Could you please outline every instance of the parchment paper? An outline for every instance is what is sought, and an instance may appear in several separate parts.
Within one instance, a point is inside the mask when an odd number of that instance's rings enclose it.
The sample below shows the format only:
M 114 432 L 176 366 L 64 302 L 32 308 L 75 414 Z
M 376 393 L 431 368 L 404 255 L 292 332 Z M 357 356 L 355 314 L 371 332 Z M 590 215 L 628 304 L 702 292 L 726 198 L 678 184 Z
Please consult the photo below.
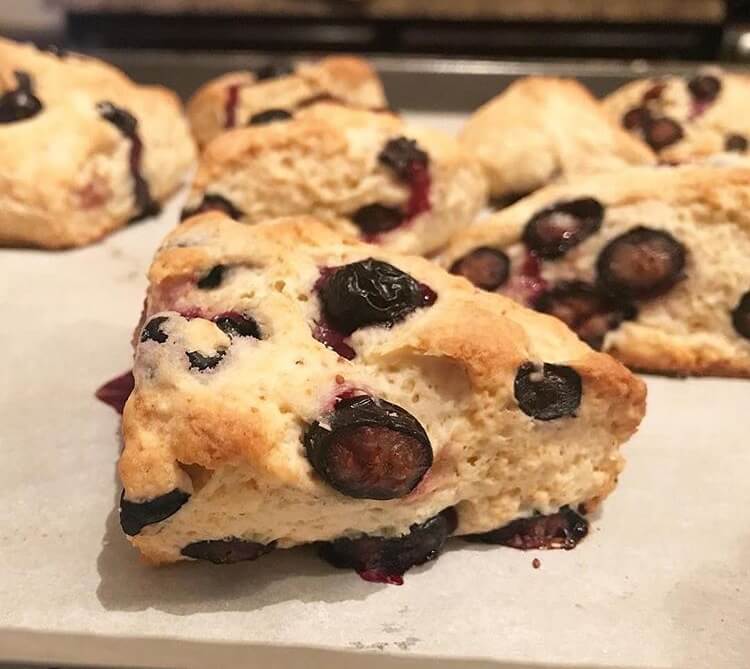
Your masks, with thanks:
M 96 387 L 130 366 L 129 338 L 143 301 L 146 268 L 161 238 L 175 222 L 180 203 L 174 201 L 158 221 L 135 225 L 90 248 L 62 253 L 0 249 L 0 661 L 38 661 L 162 667 L 439 667 L 594 667 L 731 669 L 750 667 L 750 442 L 748 438 L 749 381 L 649 379 L 649 414 L 639 434 L 625 449 L 629 465 L 586 541 L 573 552 L 527 553 L 454 541 L 437 563 L 410 571 L 403 587 L 375 585 L 321 563 L 309 549 L 279 551 L 255 563 L 221 567 L 191 563 L 157 570 L 142 565 L 118 529 L 114 465 L 118 454 L 118 415 L 93 397 Z M 541 558 L 541 569 L 531 568 L 533 557 Z

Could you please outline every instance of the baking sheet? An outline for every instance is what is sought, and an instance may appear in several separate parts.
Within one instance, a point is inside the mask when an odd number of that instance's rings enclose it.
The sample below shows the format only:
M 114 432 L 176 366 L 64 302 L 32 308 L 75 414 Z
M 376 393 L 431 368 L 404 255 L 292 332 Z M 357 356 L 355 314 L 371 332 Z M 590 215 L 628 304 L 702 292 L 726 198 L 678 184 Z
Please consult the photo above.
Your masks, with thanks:
M 158 221 L 137 224 L 90 248 L 61 253 L 0 249 L 0 354 L 0 661 L 39 661 L 135 667 L 351 667 L 502 667 L 506 668 L 563 667 L 734 669 L 750 666 L 750 451 L 746 429 L 750 382 L 649 378 L 649 413 L 639 434 L 625 447 L 629 465 L 586 541 L 572 552 L 528 553 L 455 541 L 436 563 L 410 571 L 402 588 L 368 583 L 320 562 L 309 548 L 280 551 L 255 563 L 218 567 L 206 564 L 185 564 L 156 570 L 140 564 L 118 528 L 114 466 L 118 452 L 118 416 L 94 398 L 95 388 L 130 365 L 130 333 L 139 313 L 145 289 L 145 272 L 157 244 L 176 220 L 180 202 L 173 202 Z M 419 120 L 452 129 L 460 118 L 420 114 Z M 532 558 L 541 558 L 541 569 L 532 569 Z

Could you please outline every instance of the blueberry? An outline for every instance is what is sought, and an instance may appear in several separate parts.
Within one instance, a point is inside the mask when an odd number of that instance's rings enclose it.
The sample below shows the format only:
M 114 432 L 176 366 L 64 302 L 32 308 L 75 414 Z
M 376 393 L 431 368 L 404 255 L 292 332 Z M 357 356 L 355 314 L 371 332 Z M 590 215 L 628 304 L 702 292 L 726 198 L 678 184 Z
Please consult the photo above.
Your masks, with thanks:
M 563 365 L 544 363 L 541 368 L 532 362 L 525 362 L 519 367 L 514 383 L 514 395 L 521 410 L 527 415 L 538 420 L 547 421 L 567 416 L 573 416 L 580 406 L 582 395 L 582 383 L 580 375 L 571 367 Z
M 261 331 L 257 323 L 252 317 L 236 312 L 227 312 L 214 318 L 214 321 L 221 330 L 231 337 L 251 337 L 257 339 L 262 339 Z
M 159 343 L 164 343 L 168 340 L 168 335 L 160 329 L 161 325 L 169 319 L 165 316 L 157 316 L 148 321 L 141 333 L 140 340 L 141 342 L 152 341 Z
M 245 213 L 223 196 L 216 194 L 206 193 L 203 198 L 200 204 L 195 207 L 184 209 L 181 215 L 181 220 L 184 220 L 200 213 L 204 213 L 210 211 L 219 211 L 224 213 L 231 218 L 238 221 L 244 217 Z
M 495 290 L 508 280 L 510 272 L 510 261 L 507 255 L 500 250 L 489 247 L 478 247 L 454 262 L 450 269 L 451 273 L 463 276 L 480 289 L 491 291 Z
M 368 396 L 358 396 L 339 400 L 332 412 L 309 427 L 303 437 L 308 460 L 319 475 L 336 490 L 351 497 L 383 500 L 403 497 L 414 489 L 432 465 L 433 455 L 429 438 L 418 420 L 402 408 L 386 401 Z
M 659 151 L 682 140 L 684 136 L 684 132 L 680 124 L 669 118 L 662 117 L 653 119 L 644 127 L 644 139 L 654 151 Z
M 352 220 L 358 227 L 365 236 L 375 236 L 392 230 L 402 225 L 405 217 L 401 209 L 376 203 L 375 204 L 367 205 L 357 210 L 352 216 Z
M 391 169 L 401 180 L 408 180 L 411 178 L 413 167 L 417 165 L 424 167 L 428 166 L 429 158 L 428 154 L 420 148 L 416 141 L 403 137 L 399 137 L 389 141 L 380 153 L 378 159 L 381 164 Z
M 219 264 L 212 268 L 197 281 L 197 287 L 204 290 L 208 290 L 217 288 L 222 283 L 227 266 Z
M 270 109 L 265 111 L 257 113 L 250 117 L 248 124 L 250 126 L 271 124 L 272 123 L 282 121 L 286 121 L 292 118 L 292 114 L 288 111 L 283 109 Z
M 702 102 L 711 102 L 715 100 L 719 94 L 722 86 L 720 79 L 711 75 L 698 75 L 690 80 L 687 85 L 690 92 L 695 99 Z
M 522 550 L 541 549 L 572 549 L 588 535 L 588 521 L 565 505 L 558 513 L 549 515 L 537 515 L 530 517 L 516 520 L 501 528 L 485 533 L 467 536 L 466 539 L 483 543 L 503 545 Z
M 686 260 L 686 248 L 670 234 L 664 231 L 639 226 L 611 240 L 600 253 L 596 264 L 598 285 L 610 294 L 631 298 L 649 298 L 660 294 L 670 289 L 682 278 Z
M 123 531 L 130 536 L 137 535 L 144 526 L 160 522 L 176 513 L 190 498 L 190 494 L 178 489 L 174 489 L 170 492 L 142 503 L 131 502 L 125 499 L 124 490 L 121 496 L 120 503 L 120 521 Z
M 433 303 L 436 297 L 434 293 L 420 284 L 408 274 L 385 262 L 370 258 L 335 269 L 320 288 L 320 296 L 327 321 L 343 333 L 349 334 L 359 328 L 376 324 L 390 326 L 403 319 L 418 308 L 428 306 Z
M 138 121 L 129 111 L 121 107 L 119 107 L 108 101 L 102 101 L 97 103 L 96 108 L 101 117 L 109 122 L 119 129 L 125 136 L 132 138 L 136 133 L 138 126 Z
M 217 564 L 231 564 L 239 562 L 256 560 L 263 555 L 272 551 L 275 547 L 275 542 L 264 544 L 233 537 L 228 539 L 216 540 L 206 540 L 190 543 L 181 549 L 181 555 L 195 559 L 204 560 Z
M 226 354 L 226 350 L 219 349 L 214 355 L 205 355 L 197 351 L 189 351 L 185 353 L 189 361 L 189 368 L 203 371 L 215 368 L 221 361 Z
M 293 68 L 290 63 L 270 62 L 259 66 L 250 70 L 258 81 L 264 81 L 289 75 L 294 72 Z
M 539 297 L 533 306 L 539 311 L 553 315 L 563 321 L 584 341 L 595 349 L 601 349 L 606 333 L 620 326 L 623 321 L 635 318 L 637 311 L 631 304 L 613 299 L 595 286 L 579 281 L 572 281 L 558 283 Z
M 455 531 L 457 524 L 456 514 L 454 508 L 449 508 L 420 524 L 413 524 L 406 535 L 396 538 L 365 536 L 356 539 L 342 538 L 320 545 L 321 556 L 335 567 L 355 569 L 367 580 L 399 583 L 400 579 L 394 581 L 392 577 L 399 577 L 412 567 L 436 559 L 442 550 L 448 537 Z
M 42 111 L 43 107 L 42 103 L 33 93 L 33 86 L 31 78 L 27 73 L 16 70 L 15 75 L 17 83 L 17 88 L 6 92 L 0 96 L 0 124 L 20 121 L 32 118 Z
M 538 212 L 529 220 L 522 234 L 522 238 L 528 249 L 540 257 L 547 259 L 559 258 L 572 248 L 600 229 L 604 215 L 604 206 L 594 198 L 581 198 L 555 204 Z
M 644 93 L 642 97 L 643 102 L 646 103 L 650 101 L 659 100 L 664 92 L 666 88 L 666 84 L 662 82 L 656 82 L 648 89 Z
M 750 339 L 750 290 L 742 295 L 737 305 L 732 312 L 732 320 L 735 330 L 744 338 Z
M 738 133 L 728 134 L 725 140 L 725 151 L 731 152 L 744 153 L 748 150 L 748 140 L 746 136 Z
M 622 118 L 622 124 L 624 128 L 631 131 L 636 130 L 644 131 L 650 124 L 652 120 L 652 113 L 645 107 L 635 107 L 626 112 Z

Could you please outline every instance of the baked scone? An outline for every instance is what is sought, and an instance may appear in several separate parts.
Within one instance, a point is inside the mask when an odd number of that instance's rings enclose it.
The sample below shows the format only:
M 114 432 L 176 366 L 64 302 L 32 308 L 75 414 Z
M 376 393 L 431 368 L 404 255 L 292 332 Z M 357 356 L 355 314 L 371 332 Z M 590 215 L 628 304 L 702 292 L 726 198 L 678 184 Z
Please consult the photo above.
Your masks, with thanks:
M 558 179 L 572 175 L 617 169 L 632 165 L 646 165 L 655 163 L 655 154 L 642 142 L 632 137 L 608 117 L 598 101 L 576 80 L 545 77 L 527 77 L 515 81 L 502 93 L 481 107 L 471 116 L 460 135 L 461 141 L 481 162 L 488 178 L 491 195 L 498 200 L 512 201 Z
M 407 126 L 400 117 L 347 108 L 337 104 L 319 104 L 301 111 L 292 122 L 239 129 L 221 135 L 205 148 L 186 204 L 185 217 L 210 209 L 219 209 L 240 221 L 253 224 L 273 217 L 308 214 L 319 217 L 341 231 L 405 253 L 430 254 L 446 244 L 450 237 L 471 223 L 486 202 L 486 183 L 479 164 L 451 137 L 437 130 Z
M 324 555 L 337 565 L 355 567 L 367 578 L 394 580 L 410 566 L 436 556 L 449 534 L 478 535 L 480 540 L 519 546 L 572 546 L 586 531 L 586 522 L 575 510 L 591 509 L 613 489 L 623 463 L 617 447 L 634 432 L 644 412 L 644 384 L 610 357 L 593 351 L 556 319 L 528 310 L 509 299 L 483 292 L 420 257 L 396 254 L 337 234 L 312 218 L 295 217 L 246 226 L 214 211 L 190 219 L 167 238 L 150 269 L 150 287 L 135 354 L 135 387 L 123 414 L 124 449 L 118 467 L 124 490 L 121 505 L 121 526 L 146 559 L 157 564 L 191 558 L 222 562 L 251 559 L 271 549 L 325 541 Z
M 177 96 L 164 88 L 137 86 L 118 70 L 98 60 L 70 53 L 37 51 L 33 46 L 0 39 L 0 244 L 62 248 L 82 245 L 96 240 L 130 221 L 154 214 L 160 203 L 180 186 L 194 160 L 195 148 Z
M 500 292 L 563 319 L 585 340 L 636 369 L 682 375 L 750 376 L 750 169 L 688 165 L 680 167 L 641 167 L 580 179 L 568 185 L 550 187 L 489 218 L 452 242 L 441 259 L 441 264 L 487 290 Z
M 747 100 L 750 95 L 750 76 L 727 73 L 715 68 L 698 72 L 693 78 L 673 76 L 656 79 L 637 80 L 624 85 L 604 100 L 604 105 L 613 120 L 650 145 L 663 162 L 676 164 L 698 160 L 726 152 L 746 155 L 750 138 L 750 121 L 745 112 Z
M 367 61 L 353 56 L 330 56 L 315 62 L 300 62 L 292 66 L 278 63 L 270 63 L 254 70 L 229 73 L 207 83 L 196 92 L 187 105 L 188 116 L 195 136 L 200 146 L 204 146 L 221 133 L 232 128 L 288 120 L 299 110 L 322 100 L 331 100 L 357 108 L 387 111 L 387 103 L 382 85 L 375 71 Z

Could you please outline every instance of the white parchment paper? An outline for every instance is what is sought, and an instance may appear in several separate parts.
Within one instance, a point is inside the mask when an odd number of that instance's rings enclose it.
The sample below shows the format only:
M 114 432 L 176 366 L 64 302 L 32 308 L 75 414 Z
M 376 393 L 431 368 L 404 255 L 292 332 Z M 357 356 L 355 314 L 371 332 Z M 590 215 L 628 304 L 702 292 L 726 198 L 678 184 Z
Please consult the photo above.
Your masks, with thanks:
M 333 570 L 307 549 L 277 552 L 257 562 L 223 567 L 192 563 L 154 570 L 141 564 L 120 532 L 116 512 L 115 462 L 118 454 L 118 415 L 93 397 L 97 386 L 130 366 L 129 338 L 143 300 L 146 270 L 158 243 L 176 219 L 179 204 L 174 201 L 158 221 L 135 225 L 90 248 L 62 253 L 0 249 L 0 661 L 39 661 L 163 667 L 461 667 L 566 667 L 732 669 L 750 667 L 750 381 L 649 379 L 649 414 L 639 434 L 625 449 L 629 465 L 586 541 L 573 552 L 527 553 L 454 541 L 437 563 L 410 571 L 402 588 L 366 583 L 352 573 Z M 541 569 L 530 565 L 539 556 Z

